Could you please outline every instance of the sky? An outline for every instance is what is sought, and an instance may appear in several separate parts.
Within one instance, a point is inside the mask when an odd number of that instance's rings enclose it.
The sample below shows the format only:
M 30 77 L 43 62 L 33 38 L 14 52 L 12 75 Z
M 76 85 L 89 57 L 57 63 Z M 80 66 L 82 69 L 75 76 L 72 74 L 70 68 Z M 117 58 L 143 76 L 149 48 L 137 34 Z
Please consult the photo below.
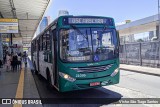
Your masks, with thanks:
M 124 20 L 129 20 L 134 21 L 140 19 L 157 14 L 158 12 L 158 0 L 51 0 L 51 2 L 49 6 L 44 15 L 45 16 L 50 16 L 52 21 L 59 16 L 58 15 L 59 10 L 66 10 L 68 11 L 70 15 L 86 15 L 101 16 L 112 17 L 114 18 L 116 23 L 120 23 L 126 21 Z

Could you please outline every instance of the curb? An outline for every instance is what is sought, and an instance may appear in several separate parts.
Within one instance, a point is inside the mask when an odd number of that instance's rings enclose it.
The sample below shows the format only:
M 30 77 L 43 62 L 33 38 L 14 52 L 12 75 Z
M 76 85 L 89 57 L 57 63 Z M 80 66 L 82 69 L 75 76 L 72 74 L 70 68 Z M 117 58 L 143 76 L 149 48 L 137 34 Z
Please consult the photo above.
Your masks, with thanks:
M 34 73 L 34 69 L 30 58 L 28 56 L 28 63 L 30 67 L 30 70 L 32 74 L 31 74 L 33 78 L 36 88 L 36 89 L 38 93 L 38 97 L 41 99 L 40 93 L 37 86 L 37 83 L 34 76 L 35 74 Z M 43 107 L 43 103 L 41 104 L 39 104 L 38 107 Z
M 124 70 L 125 70 L 138 73 L 149 75 L 157 76 L 160 77 L 160 74 L 158 74 L 147 72 L 140 71 L 128 69 L 122 68 L 119 69 Z

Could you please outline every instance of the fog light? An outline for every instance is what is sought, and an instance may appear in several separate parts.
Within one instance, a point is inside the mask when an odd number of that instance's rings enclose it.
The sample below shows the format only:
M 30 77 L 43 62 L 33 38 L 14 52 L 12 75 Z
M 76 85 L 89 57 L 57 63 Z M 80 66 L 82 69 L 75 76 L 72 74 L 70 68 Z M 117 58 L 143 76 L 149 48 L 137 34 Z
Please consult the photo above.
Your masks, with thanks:
M 115 69 L 115 70 L 111 75 L 111 77 L 113 77 L 119 72 L 119 68 Z

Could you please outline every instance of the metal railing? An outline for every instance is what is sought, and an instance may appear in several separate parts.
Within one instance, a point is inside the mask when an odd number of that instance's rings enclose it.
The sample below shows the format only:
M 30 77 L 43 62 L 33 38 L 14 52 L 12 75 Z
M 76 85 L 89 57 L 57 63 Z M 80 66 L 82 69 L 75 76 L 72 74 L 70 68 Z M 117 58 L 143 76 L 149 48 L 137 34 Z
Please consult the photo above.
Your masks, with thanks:
M 146 42 L 142 43 L 138 43 L 122 44 L 120 46 L 120 50 L 119 48 L 120 56 L 120 62 L 123 64 L 130 64 L 143 66 L 147 66 L 160 68 L 160 42 Z

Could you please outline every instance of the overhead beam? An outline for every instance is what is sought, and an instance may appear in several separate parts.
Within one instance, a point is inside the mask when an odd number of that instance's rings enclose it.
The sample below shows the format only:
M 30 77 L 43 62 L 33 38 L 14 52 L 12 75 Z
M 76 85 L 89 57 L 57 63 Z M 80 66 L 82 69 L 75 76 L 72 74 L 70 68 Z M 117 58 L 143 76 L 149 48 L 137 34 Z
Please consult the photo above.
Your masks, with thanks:
M 22 41 L 28 41 L 26 42 L 32 41 L 32 37 L 31 39 L 22 39 Z
M 36 31 L 34 30 L 21 30 L 21 32 L 26 31 Z
M 18 19 L 21 20 L 41 20 L 39 19 Z
M 22 37 L 22 39 L 31 39 L 31 37 Z
M 32 36 L 28 36 L 26 37 L 21 37 L 24 38 L 32 38 Z
M 4 18 L 1 12 L 0 13 L 0 17 L 3 18 Z
M 22 39 L 22 41 L 27 41 L 27 42 L 32 40 L 30 39 L 24 39 L 26 40 Z
M 28 42 L 21 42 L 24 44 L 30 44 L 31 42 L 32 41 Z
M 13 18 L 17 18 L 16 12 L 16 8 L 15 8 L 13 0 L 9 0 L 11 8 L 11 11 L 13 15 Z

